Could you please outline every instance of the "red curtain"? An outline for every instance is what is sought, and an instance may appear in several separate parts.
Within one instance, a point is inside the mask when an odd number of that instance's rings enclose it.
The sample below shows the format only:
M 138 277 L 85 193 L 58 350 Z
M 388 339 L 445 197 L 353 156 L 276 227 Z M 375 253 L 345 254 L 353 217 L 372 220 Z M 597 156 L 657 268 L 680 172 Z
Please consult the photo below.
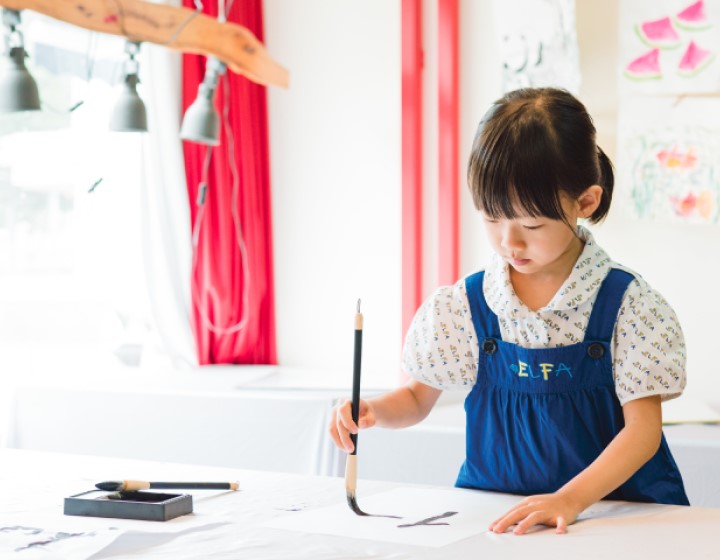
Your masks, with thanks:
M 215 102 L 221 117 L 221 145 L 212 148 L 210 165 L 206 176 L 207 186 L 204 207 L 196 204 L 208 147 L 184 141 L 185 165 L 193 231 L 196 235 L 192 274 L 193 324 L 199 364 L 275 364 L 276 354 L 268 136 L 266 89 L 229 70 L 216 91 Z M 262 0 L 243 0 L 234 2 L 227 19 L 248 28 L 263 42 Z M 206 57 L 184 54 L 183 59 L 183 112 L 194 100 L 205 71 Z M 204 14 L 217 17 L 218 0 L 203 0 Z M 233 157 L 237 171 L 235 197 L 232 169 Z M 194 0 L 183 0 L 183 6 L 195 9 Z M 226 109 L 228 113 L 229 130 L 222 115 Z M 243 238 L 246 258 L 240 248 Z

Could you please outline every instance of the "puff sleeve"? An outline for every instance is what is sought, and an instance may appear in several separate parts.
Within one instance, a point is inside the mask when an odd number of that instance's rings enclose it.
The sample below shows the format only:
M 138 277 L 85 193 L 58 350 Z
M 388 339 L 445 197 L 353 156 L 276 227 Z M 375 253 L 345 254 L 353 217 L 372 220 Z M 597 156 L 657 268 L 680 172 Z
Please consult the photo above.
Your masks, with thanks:
M 684 336 L 678 319 L 673 309 L 659 293 L 638 277 L 628 288 L 619 312 L 614 335 L 613 366 L 616 392 L 621 404 L 640 398 L 658 395 L 665 401 L 681 395 L 686 385 L 686 352 Z
M 403 370 L 413 378 L 437 389 L 467 388 L 475 383 L 478 360 L 477 342 L 471 319 L 465 285 L 465 281 L 461 280 L 454 285 L 438 288 L 419 308 L 406 335 L 402 357 Z

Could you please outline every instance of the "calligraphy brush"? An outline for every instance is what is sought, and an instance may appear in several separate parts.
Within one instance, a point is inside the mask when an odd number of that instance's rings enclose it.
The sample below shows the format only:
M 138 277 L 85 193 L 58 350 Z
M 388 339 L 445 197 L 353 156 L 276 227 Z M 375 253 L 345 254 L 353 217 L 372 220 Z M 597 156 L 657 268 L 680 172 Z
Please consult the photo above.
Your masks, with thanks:
M 117 491 L 124 492 L 137 491 L 147 489 L 169 489 L 222 490 L 238 490 L 239 486 L 237 482 L 152 482 L 129 480 L 121 481 L 109 481 L 97 483 L 95 486 L 99 489 L 107 491 Z
M 362 342 L 363 317 L 360 311 L 361 300 L 358 299 L 355 317 L 354 344 L 353 379 L 352 396 L 352 405 L 351 410 L 353 422 L 357 425 L 359 416 L 360 384 L 361 368 Z M 354 446 L 352 451 L 347 457 L 346 463 L 345 480 L 346 492 L 348 504 L 352 511 L 359 515 L 363 516 L 368 515 L 360 509 L 356 501 L 357 465 L 357 457 L 358 433 L 349 435 Z
M 360 311 L 361 300 L 358 299 L 355 317 L 354 348 L 353 380 L 351 414 L 354 423 L 358 425 L 359 413 L 362 340 L 363 317 Z M 401 519 L 401 517 L 392 515 L 370 514 L 363 511 L 359 508 L 356 499 L 357 471 L 357 456 L 358 434 L 350 434 L 351 440 L 353 444 L 353 451 L 347 456 L 345 476 L 345 481 L 347 501 L 350 508 L 353 512 L 360 516 L 386 517 L 391 518 Z

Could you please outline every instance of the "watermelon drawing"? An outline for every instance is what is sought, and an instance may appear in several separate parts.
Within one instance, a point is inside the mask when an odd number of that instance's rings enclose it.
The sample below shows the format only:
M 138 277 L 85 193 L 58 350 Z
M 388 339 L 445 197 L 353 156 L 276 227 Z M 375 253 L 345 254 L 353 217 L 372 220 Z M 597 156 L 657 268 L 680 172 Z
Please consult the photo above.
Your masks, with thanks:
M 680 45 L 680 38 L 672 23 L 670 16 L 656 20 L 645 22 L 636 26 L 635 29 L 638 35 L 643 42 L 650 46 L 665 49 L 675 48 Z
M 624 75 L 630 79 L 637 80 L 660 79 L 662 75 L 659 62 L 659 48 L 655 48 L 650 51 L 640 56 L 629 63 L 624 70 Z
M 688 6 L 673 17 L 674 21 L 677 26 L 687 30 L 700 30 L 709 28 L 712 25 L 705 14 L 704 0 L 698 0 L 698 1 Z
M 678 66 L 678 73 L 684 77 L 692 77 L 703 71 L 715 58 L 715 54 L 708 50 L 700 48 L 694 41 L 691 41 L 688 46 Z

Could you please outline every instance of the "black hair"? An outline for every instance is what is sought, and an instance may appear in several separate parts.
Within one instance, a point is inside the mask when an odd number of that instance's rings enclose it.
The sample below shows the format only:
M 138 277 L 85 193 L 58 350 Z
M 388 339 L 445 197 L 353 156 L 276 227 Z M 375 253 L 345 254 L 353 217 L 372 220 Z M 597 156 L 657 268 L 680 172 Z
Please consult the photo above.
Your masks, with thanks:
M 560 199 L 563 193 L 574 199 L 592 185 L 600 185 L 603 190 L 600 204 L 589 218 L 592 223 L 600 222 L 609 211 L 614 183 L 613 167 L 608 157 L 596 144 L 596 131 L 592 119 L 583 104 L 566 90 L 551 88 L 526 88 L 509 92 L 495 103 L 481 119 L 473 144 L 468 167 L 468 182 L 476 207 L 492 218 L 516 218 L 520 209 L 528 215 L 566 221 Z

